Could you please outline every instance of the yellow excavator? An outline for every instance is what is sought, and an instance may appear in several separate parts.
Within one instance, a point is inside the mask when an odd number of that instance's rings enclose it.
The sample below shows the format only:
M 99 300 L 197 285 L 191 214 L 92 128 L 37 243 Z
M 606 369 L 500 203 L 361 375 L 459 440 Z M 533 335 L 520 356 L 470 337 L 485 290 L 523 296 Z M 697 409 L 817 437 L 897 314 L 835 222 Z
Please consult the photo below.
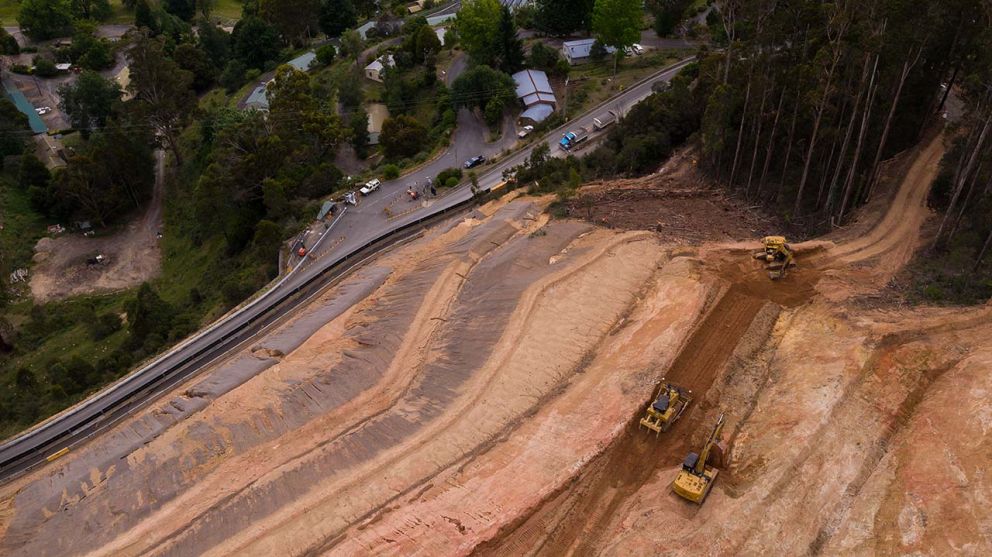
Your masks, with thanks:
M 663 377 L 657 398 L 647 407 L 645 415 L 640 421 L 640 425 L 656 432 L 656 435 L 663 431 L 667 431 L 671 426 L 685 411 L 691 401 L 690 393 L 680 387 L 665 382 Z
M 697 504 L 701 504 L 708 494 L 718 474 L 718 470 L 712 466 L 707 466 L 707 460 L 710 456 L 715 446 L 719 451 L 717 444 L 724 425 L 724 415 L 721 413 L 714 428 L 700 454 L 690 452 L 683 462 L 681 470 L 673 483 L 673 490 L 680 496 Z
M 765 261 L 769 270 L 769 277 L 773 280 L 784 278 L 786 275 L 788 267 L 795 265 L 794 260 L 794 254 L 791 248 L 786 242 L 785 236 L 768 236 L 762 239 L 763 246 L 763 250 L 753 254 L 754 258 Z

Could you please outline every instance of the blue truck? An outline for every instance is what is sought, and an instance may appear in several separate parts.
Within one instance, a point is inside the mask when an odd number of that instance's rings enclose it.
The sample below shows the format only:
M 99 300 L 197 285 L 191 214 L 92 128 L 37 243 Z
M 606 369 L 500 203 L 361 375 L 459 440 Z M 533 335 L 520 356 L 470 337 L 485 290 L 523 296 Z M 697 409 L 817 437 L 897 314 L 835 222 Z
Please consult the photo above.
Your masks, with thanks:
M 564 150 L 568 151 L 587 140 L 591 132 L 592 131 L 584 127 L 581 127 L 575 130 L 564 133 L 559 143 L 559 147 Z

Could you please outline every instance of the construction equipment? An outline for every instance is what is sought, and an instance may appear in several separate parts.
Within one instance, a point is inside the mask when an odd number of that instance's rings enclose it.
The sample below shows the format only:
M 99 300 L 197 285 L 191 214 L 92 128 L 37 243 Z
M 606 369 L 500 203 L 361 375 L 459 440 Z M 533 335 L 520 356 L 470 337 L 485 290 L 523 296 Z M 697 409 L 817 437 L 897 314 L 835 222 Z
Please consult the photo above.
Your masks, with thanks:
M 764 250 L 754 253 L 754 258 L 765 261 L 769 270 L 769 277 L 773 280 L 785 278 L 788 267 L 795 265 L 793 252 L 790 246 L 786 242 L 785 236 L 768 236 L 762 239 Z
M 719 450 L 717 445 L 724 423 L 724 415 L 721 413 L 714 428 L 700 454 L 690 452 L 683 462 L 681 470 L 673 483 L 673 489 L 680 496 L 697 504 L 701 504 L 710 490 L 718 474 L 718 470 L 712 466 L 707 466 L 707 460 L 715 447 Z
M 656 432 L 656 435 L 668 430 L 674 422 L 678 420 L 685 411 L 691 401 L 690 393 L 679 387 L 665 382 L 664 377 L 654 402 L 647 407 L 645 416 L 640 421 L 640 425 Z

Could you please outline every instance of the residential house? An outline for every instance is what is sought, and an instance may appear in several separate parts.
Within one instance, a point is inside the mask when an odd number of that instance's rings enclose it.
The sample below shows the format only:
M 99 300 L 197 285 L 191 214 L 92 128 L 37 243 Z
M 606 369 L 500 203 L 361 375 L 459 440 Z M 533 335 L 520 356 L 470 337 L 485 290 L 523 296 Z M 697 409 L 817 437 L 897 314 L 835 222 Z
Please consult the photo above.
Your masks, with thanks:
M 368 79 L 379 82 L 383 82 L 383 73 L 385 69 L 394 66 L 394 60 L 392 54 L 387 54 L 376 59 L 365 67 L 365 75 Z
M 592 38 L 569 41 L 565 41 L 562 46 L 562 54 L 566 61 L 571 65 L 581 64 L 590 61 L 592 49 L 596 41 Z M 607 46 L 605 51 L 609 54 L 616 53 L 616 48 Z

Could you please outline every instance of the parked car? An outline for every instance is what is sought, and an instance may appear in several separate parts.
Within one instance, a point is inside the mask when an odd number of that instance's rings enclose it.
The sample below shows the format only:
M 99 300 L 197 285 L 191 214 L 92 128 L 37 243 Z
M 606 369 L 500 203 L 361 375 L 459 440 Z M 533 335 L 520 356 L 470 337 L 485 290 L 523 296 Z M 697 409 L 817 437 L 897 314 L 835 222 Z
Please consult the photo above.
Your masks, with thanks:
M 47 106 L 43 106 L 45 107 L 41 107 L 35 108 L 35 112 L 40 115 L 44 115 L 50 112 L 51 112 L 51 108 Z
M 524 138 L 530 134 L 534 129 L 535 128 L 531 125 L 527 125 L 522 127 L 520 131 L 518 133 L 518 138 Z
M 362 195 L 368 195 L 380 188 L 381 184 L 380 179 L 373 179 L 369 181 L 359 190 Z
M 643 54 L 645 50 L 643 46 L 637 43 L 633 43 L 631 47 L 635 53 L 635 54 L 639 55 Z
M 472 158 L 468 160 L 464 163 L 464 168 L 469 169 L 473 168 L 482 164 L 486 161 L 485 157 L 481 155 Z

